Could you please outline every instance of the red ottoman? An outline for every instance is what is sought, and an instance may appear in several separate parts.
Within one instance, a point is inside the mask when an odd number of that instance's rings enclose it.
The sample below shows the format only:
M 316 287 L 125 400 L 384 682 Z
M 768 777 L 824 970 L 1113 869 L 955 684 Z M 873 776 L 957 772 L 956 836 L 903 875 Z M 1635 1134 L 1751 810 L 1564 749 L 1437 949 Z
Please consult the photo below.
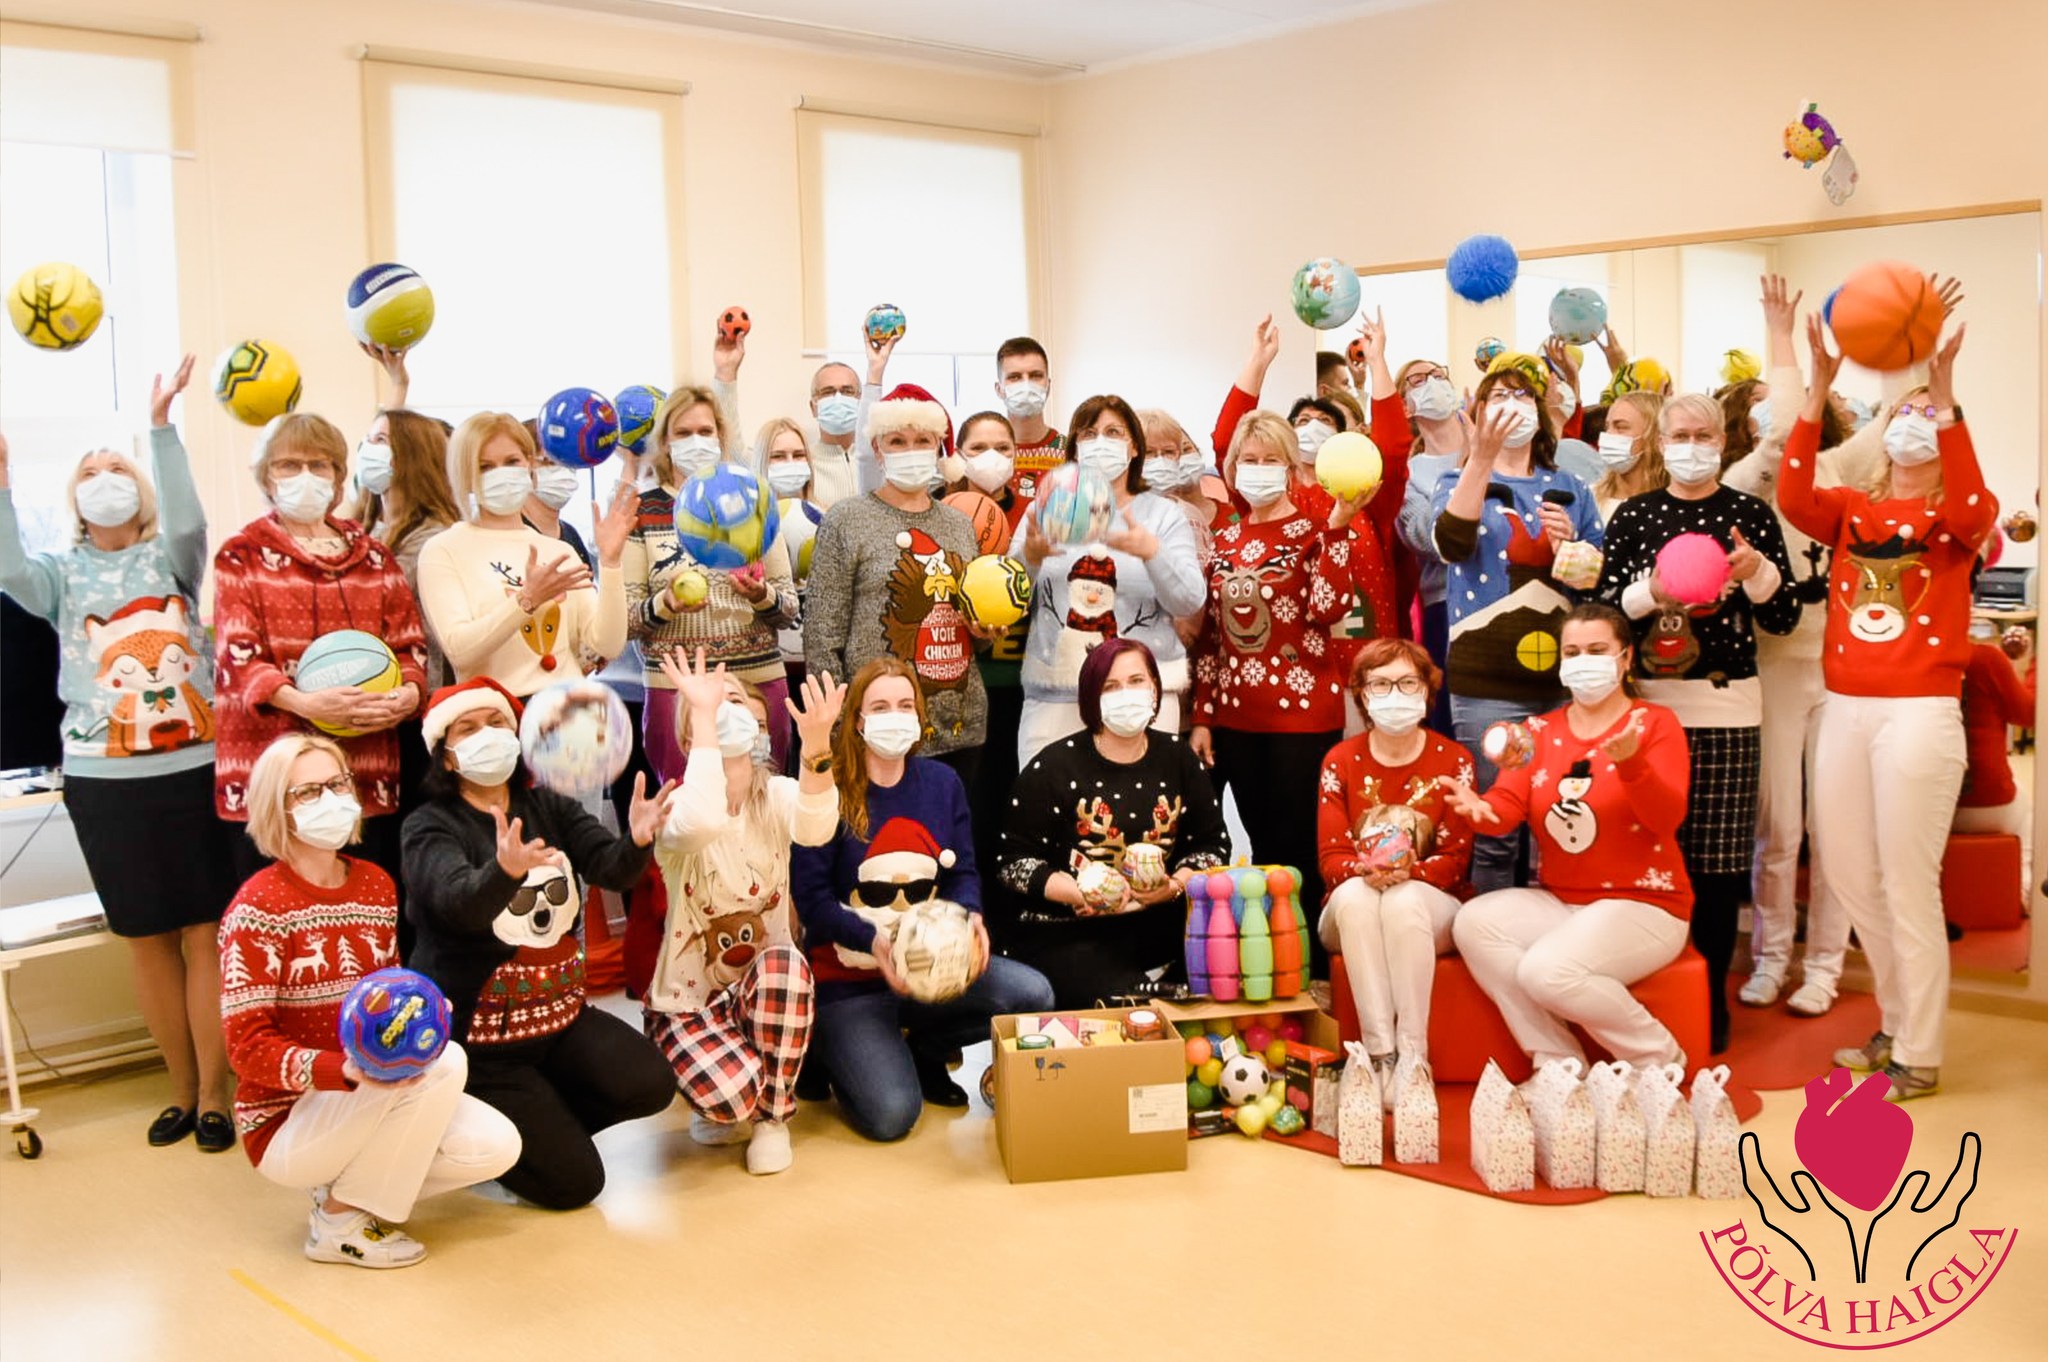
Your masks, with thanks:
M 1491 1057 L 1512 1082 L 1527 1079 L 1532 1067 L 1490 999 L 1482 991 L 1459 956 L 1449 955 L 1437 959 L 1429 1031 L 1431 1065 L 1438 1082 L 1476 1083 Z M 1635 984 L 1630 991 L 1669 1029 L 1695 1068 L 1708 1062 L 1710 1039 L 1707 971 L 1705 961 L 1689 944 L 1674 962 Z M 1331 957 L 1332 1009 L 1342 1040 L 1357 1040 L 1360 1035 L 1355 1007 L 1341 957 Z M 1590 1059 L 1612 1057 L 1580 1034 Z
M 1941 890 L 1946 919 L 1967 930 L 2008 930 L 2022 925 L 2024 907 L 2020 887 L 2020 843 L 2018 837 L 2002 833 L 1952 833 L 1948 839 L 1942 867 Z

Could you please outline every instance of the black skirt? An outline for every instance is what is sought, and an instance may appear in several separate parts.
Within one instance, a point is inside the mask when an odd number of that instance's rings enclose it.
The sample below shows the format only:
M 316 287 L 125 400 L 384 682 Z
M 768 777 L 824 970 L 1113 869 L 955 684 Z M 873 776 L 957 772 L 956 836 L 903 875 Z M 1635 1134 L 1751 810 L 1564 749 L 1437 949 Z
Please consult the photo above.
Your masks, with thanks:
M 215 810 L 214 767 L 208 765 L 166 775 L 115 779 L 66 776 L 64 788 L 65 806 L 112 932 L 121 937 L 144 937 L 220 920 L 238 886 L 232 870 L 230 836 L 241 836 L 241 826 L 222 823 Z
M 1685 731 L 1690 753 L 1690 784 L 1687 816 L 1679 831 L 1679 841 L 1690 874 L 1749 874 L 1754 856 L 1760 773 L 1760 728 L 1689 728 Z

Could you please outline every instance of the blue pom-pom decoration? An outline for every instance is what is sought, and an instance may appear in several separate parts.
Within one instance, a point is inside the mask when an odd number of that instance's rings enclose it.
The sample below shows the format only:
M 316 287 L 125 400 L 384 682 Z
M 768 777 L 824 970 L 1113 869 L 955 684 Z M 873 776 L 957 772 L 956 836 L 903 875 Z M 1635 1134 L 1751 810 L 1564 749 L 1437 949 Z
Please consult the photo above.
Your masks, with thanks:
M 1512 245 L 1502 237 L 1491 235 L 1475 235 L 1458 244 L 1447 261 L 1446 274 L 1449 285 L 1460 297 L 1475 303 L 1483 303 L 1507 294 L 1513 287 L 1519 268 L 1518 258 Z

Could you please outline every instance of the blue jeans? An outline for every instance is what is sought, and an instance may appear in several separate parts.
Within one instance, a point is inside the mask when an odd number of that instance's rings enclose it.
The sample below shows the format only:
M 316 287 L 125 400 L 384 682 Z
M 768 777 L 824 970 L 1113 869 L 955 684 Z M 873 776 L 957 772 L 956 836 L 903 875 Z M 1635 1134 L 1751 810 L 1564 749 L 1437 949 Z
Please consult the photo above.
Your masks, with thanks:
M 895 1141 L 911 1133 L 924 1101 L 917 1071 L 918 1063 L 941 1063 L 949 1051 L 989 1039 L 989 1020 L 998 1015 L 1050 1010 L 1054 1004 L 1053 988 L 1040 971 L 997 955 L 982 976 L 961 997 L 937 1006 L 910 1001 L 883 987 L 820 999 L 811 1052 L 824 1063 L 844 1116 L 856 1131 L 872 1141 Z
M 1499 775 L 1498 768 L 1483 755 L 1482 735 L 1491 724 L 1505 720 L 1525 720 L 1537 711 L 1516 702 L 1451 695 L 1450 701 L 1454 736 L 1471 753 L 1481 792 L 1491 787 Z M 1478 893 L 1515 887 L 1517 862 L 1527 830 L 1521 829 L 1504 836 L 1474 836 L 1470 881 Z

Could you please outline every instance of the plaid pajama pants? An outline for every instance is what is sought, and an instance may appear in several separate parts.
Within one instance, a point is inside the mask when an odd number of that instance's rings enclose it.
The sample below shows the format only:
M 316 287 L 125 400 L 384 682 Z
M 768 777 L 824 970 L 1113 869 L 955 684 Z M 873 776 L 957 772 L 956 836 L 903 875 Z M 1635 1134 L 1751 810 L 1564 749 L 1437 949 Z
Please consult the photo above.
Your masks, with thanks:
M 646 1010 L 642 1024 L 677 1074 L 679 1088 L 692 1108 L 709 1120 L 731 1124 L 758 1118 L 786 1122 L 796 1112 L 795 1084 L 815 1019 L 815 989 L 809 965 L 793 946 L 774 945 L 764 949 L 741 978 L 698 1012 L 674 1014 Z

